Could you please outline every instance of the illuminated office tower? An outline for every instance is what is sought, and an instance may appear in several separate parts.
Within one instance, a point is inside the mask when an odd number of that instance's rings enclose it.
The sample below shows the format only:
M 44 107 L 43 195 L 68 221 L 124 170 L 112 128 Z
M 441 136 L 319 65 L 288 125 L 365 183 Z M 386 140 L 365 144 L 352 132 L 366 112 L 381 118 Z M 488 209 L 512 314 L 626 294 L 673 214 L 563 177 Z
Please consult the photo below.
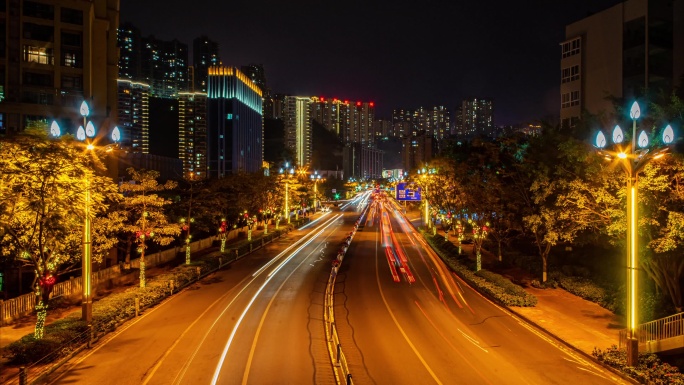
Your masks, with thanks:
M 262 94 L 258 86 L 239 70 L 233 67 L 210 67 L 208 71 L 207 144 L 208 178 L 220 178 L 232 173 L 243 172 L 256 172 L 263 169 L 263 133 Z
M 183 177 L 197 180 L 207 178 L 207 94 L 198 92 L 181 92 L 178 96 L 179 136 L 179 157 L 183 163 Z
M 116 123 L 118 58 L 117 39 L 116 33 L 108 33 L 117 29 L 119 24 L 119 0 L 68 1 L 52 0 L 17 1 L 0 1 L 0 21 L 3 47 L 0 51 L 0 135 L 17 133 L 33 122 L 47 122 L 56 119 L 64 131 L 75 133 L 75 129 L 83 122 L 78 109 L 83 100 L 88 100 L 91 110 L 90 118 L 98 128 L 112 127 Z
M 145 154 L 149 153 L 149 102 L 150 86 L 146 84 L 124 79 L 117 80 L 118 88 L 118 126 L 122 130 L 121 141 L 121 147 L 128 152 Z
M 193 77 L 194 91 L 206 93 L 208 88 L 208 68 L 214 66 L 221 66 L 221 61 L 219 55 L 219 46 L 217 42 L 211 40 L 206 36 L 203 35 L 193 40 Z
M 312 156 L 312 128 L 310 116 L 310 110 L 311 98 L 300 96 L 285 96 L 282 105 L 281 118 L 284 122 L 285 134 L 285 146 L 294 152 L 296 162 L 298 166 L 305 166 L 310 164 Z

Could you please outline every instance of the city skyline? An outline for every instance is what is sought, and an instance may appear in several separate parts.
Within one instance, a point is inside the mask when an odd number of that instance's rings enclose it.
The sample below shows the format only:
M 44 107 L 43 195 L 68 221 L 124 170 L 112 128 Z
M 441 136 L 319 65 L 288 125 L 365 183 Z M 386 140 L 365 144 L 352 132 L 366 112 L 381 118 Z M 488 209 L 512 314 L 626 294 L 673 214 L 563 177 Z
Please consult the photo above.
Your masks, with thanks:
M 181 2 L 152 0 L 144 2 L 123 0 L 121 6 L 121 22 L 130 21 L 140 28 L 142 34 L 168 40 L 176 38 L 188 44 L 199 35 L 206 35 L 219 43 L 221 58 L 225 65 L 239 66 L 254 63 L 263 63 L 271 92 L 310 96 L 321 95 L 343 99 L 375 101 L 379 118 L 389 118 L 393 109 L 442 106 L 452 109 L 467 97 L 486 97 L 495 100 L 495 125 L 515 124 L 550 117 L 557 120 L 560 103 L 559 77 L 560 69 L 560 44 L 564 39 L 565 25 L 621 2 L 617 0 L 585 1 L 562 4 L 544 2 L 519 4 L 493 2 L 457 4 L 435 2 L 423 5 L 419 9 L 395 2 L 362 7 L 360 3 L 347 3 L 345 7 L 334 8 L 325 4 L 309 5 L 305 8 L 274 2 L 223 4 L 214 5 L 206 1 L 195 1 L 192 8 L 182 7 Z M 159 17 L 149 18 L 150 13 L 156 13 Z

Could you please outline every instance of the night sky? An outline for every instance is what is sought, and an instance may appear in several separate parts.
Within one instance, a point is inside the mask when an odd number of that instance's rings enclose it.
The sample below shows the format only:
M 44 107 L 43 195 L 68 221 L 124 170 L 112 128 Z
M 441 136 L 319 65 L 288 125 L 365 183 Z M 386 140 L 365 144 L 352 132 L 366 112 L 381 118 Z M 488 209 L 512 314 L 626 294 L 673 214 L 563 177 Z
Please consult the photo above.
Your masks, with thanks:
M 176 38 L 192 47 L 192 39 L 204 34 L 219 43 L 223 65 L 239 66 L 254 63 L 264 64 L 268 84 L 273 92 L 295 95 L 332 97 L 376 102 L 376 117 L 391 118 L 391 109 L 442 106 L 452 109 L 465 97 L 493 97 L 496 125 L 512 124 L 558 116 L 559 110 L 560 42 L 564 40 L 565 25 L 616 4 L 620 0 L 430 1 L 292 1 L 140 0 L 121 0 L 121 22 L 130 21 L 140 29 L 143 36 L 151 35 L 166 40 Z

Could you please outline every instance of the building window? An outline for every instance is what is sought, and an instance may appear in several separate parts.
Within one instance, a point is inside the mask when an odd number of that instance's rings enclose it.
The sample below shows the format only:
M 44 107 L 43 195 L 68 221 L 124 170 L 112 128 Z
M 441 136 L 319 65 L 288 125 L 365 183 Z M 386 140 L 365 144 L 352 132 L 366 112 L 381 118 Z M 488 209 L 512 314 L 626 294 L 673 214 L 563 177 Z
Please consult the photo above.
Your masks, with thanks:
M 31 1 L 25 0 L 23 3 L 23 16 L 52 20 L 54 17 L 54 6 L 47 4 Z
M 79 75 L 72 76 L 70 75 L 62 75 L 61 80 L 61 87 L 64 89 L 69 89 L 82 90 L 82 77 Z
M 581 45 L 581 40 L 582 39 L 578 38 L 571 41 L 563 43 L 562 46 L 562 58 L 564 58 L 572 56 L 580 53 Z
M 42 25 L 30 23 L 23 23 L 23 38 L 25 39 L 41 41 L 46 42 L 52 42 L 54 38 L 54 27 L 47 25 Z
M 23 84 L 32 86 L 49 87 L 54 87 L 54 84 L 52 74 L 45 73 L 24 72 L 23 80 Z
M 82 42 L 81 33 L 77 32 L 62 32 L 61 35 L 61 42 L 63 46 L 81 47 Z
M 580 95 L 579 91 L 573 91 L 569 93 L 562 94 L 562 103 L 561 108 L 566 108 L 570 107 L 577 106 L 580 104 Z
M 66 50 L 65 48 L 62 52 L 62 65 L 66 67 L 80 68 L 82 67 L 81 58 L 81 53 L 73 50 Z
M 80 10 L 63 7 L 61 9 L 61 22 L 68 23 L 78 25 L 83 25 L 83 12 Z
M 564 68 L 562 70 L 562 83 L 565 83 L 573 81 L 579 80 L 579 65 L 575 65 L 575 66 Z
M 52 65 L 54 64 L 53 49 L 51 48 L 39 47 L 28 45 L 24 45 L 24 61 L 42 64 Z

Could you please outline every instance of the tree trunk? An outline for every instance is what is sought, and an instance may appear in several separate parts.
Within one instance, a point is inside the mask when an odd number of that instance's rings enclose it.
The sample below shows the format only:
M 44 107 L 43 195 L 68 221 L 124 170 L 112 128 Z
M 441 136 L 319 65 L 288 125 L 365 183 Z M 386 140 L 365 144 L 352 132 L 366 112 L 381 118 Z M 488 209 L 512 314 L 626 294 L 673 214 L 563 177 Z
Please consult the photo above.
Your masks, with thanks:
M 501 263 L 502 259 L 502 242 L 500 239 L 498 242 L 498 259 Z
M 548 269 L 547 265 L 548 259 L 548 255 L 550 251 L 551 246 L 547 244 L 542 254 L 542 264 L 543 262 L 542 271 L 542 282 L 547 282 L 547 275 Z
M 131 265 L 130 261 L 131 257 L 131 255 L 132 237 L 128 236 L 126 240 L 126 251 L 124 264 L 124 268 L 126 269 L 130 269 Z
M 480 271 L 482 267 L 481 250 L 481 246 L 479 245 L 474 245 L 474 249 L 476 249 L 476 271 Z
M 145 251 L 144 244 L 140 247 L 142 247 L 141 256 L 139 260 L 140 273 L 139 277 L 140 283 L 140 288 L 142 288 L 146 287 L 145 265 Z

